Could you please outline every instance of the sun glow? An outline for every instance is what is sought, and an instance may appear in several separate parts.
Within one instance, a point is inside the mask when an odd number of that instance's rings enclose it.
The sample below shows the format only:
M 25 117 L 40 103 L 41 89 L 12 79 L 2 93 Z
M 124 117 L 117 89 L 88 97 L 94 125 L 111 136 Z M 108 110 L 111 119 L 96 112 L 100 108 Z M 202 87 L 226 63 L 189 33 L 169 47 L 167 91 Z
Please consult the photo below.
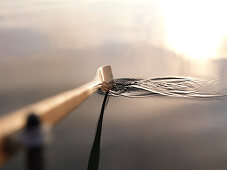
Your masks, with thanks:
M 167 46 L 171 49 L 188 57 L 196 59 L 200 59 L 215 58 L 219 57 L 218 55 L 218 51 L 222 42 L 224 37 L 226 37 L 227 33 L 227 24 L 226 20 L 227 12 L 226 8 L 227 4 L 227 1 L 223 0 L 211 0 L 213 1 L 205 0 L 193 0 L 189 1 L 183 0 L 163 0 L 162 6 L 164 18 L 165 25 L 166 41 Z

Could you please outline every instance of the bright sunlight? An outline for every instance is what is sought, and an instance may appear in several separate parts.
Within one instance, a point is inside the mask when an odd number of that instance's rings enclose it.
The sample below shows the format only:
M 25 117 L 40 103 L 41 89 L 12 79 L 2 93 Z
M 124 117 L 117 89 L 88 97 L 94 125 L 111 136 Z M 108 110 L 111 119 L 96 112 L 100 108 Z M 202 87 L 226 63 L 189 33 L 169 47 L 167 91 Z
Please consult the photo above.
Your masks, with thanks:
M 173 0 L 169 1 L 167 0 L 163 0 L 162 6 L 163 10 L 163 16 L 165 24 L 166 41 L 168 48 L 173 50 L 188 57 L 195 59 L 199 59 L 218 58 L 218 52 L 221 44 L 224 38 L 226 38 L 227 32 L 227 24 L 226 20 L 227 12 L 226 8 L 227 4 L 227 1 L 223 0 L 193 0 L 189 1 L 183 0 Z

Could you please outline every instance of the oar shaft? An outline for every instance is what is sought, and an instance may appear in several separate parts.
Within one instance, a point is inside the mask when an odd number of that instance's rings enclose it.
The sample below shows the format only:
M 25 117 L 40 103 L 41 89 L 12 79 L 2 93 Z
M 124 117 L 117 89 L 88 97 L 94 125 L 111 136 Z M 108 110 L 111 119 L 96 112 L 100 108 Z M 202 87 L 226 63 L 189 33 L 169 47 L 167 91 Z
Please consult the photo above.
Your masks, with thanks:
M 99 81 L 93 81 L 77 88 L 63 93 L 47 99 L 39 102 L 35 104 L 29 106 L 5 115 L 4 117 L 0 118 L 0 166 L 7 160 L 9 155 L 4 151 L 4 146 L 3 146 L 5 138 L 24 128 L 26 121 L 27 116 L 31 113 L 33 113 L 37 115 L 43 122 L 52 126 L 62 119 L 70 112 L 74 109 L 86 99 L 96 90 L 101 87 L 101 82 Z

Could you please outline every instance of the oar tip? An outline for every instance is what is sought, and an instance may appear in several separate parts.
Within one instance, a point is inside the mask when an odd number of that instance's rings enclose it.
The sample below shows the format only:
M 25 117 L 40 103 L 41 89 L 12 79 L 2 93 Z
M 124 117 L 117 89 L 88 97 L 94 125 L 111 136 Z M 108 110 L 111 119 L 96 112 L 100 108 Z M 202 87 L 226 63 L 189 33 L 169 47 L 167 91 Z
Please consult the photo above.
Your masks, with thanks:
M 113 86 L 113 77 L 112 70 L 110 65 L 104 65 L 106 66 L 99 67 L 97 71 L 97 79 L 101 81 L 102 83 L 102 88 L 101 86 L 102 91 L 105 91 L 103 92 L 110 90 Z

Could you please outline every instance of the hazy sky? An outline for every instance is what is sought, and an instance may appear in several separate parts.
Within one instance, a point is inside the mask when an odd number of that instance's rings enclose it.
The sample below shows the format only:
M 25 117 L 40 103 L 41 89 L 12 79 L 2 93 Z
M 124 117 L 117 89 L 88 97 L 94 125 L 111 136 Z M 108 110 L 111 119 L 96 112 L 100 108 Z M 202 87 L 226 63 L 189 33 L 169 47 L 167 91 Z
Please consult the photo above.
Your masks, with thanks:
M 0 50 L 10 54 L 14 51 L 18 52 L 18 48 L 22 49 L 45 50 L 45 48 L 72 49 L 94 48 L 107 43 L 127 43 L 132 44 L 136 43 L 145 44 L 151 44 L 163 48 L 167 48 L 185 56 L 195 58 L 225 57 L 225 50 L 227 27 L 225 20 L 225 16 L 227 16 L 227 11 L 225 10 L 226 4 L 224 0 L 213 0 L 209 1 L 201 0 L 193 0 L 189 1 L 183 0 L 174 0 L 170 1 L 166 0 L 134 0 L 130 1 L 122 0 L 97 0 L 83 1 L 79 0 L 75 1 L 69 0 L 33 0 L 35 1 L 23 0 L 19 1 L 13 0 L 6 0 L 0 2 L 0 43 L 2 47 Z
M 76 1 L 60 1 L 56 2 L 54 1 L 44 2 L 40 1 L 26 2 L 24 1 L 20 3 L 8 3 L 5 5 L 1 5 L 1 17 L 2 18 L 0 24 L 1 28 L 14 29 L 30 29 L 33 31 L 48 37 L 50 41 L 51 45 L 61 48 L 83 48 L 99 46 L 101 44 L 111 42 L 123 42 L 127 43 L 138 42 L 144 42 L 142 41 L 157 43 L 161 41 L 163 35 L 160 32 L 162 28 L 162 24 L 160 18 L 160 12 L 154 3 L 148 2 L 139 3 L 135 1 L 130 3 L 122 1 L 90 1 L 86 2 Z

